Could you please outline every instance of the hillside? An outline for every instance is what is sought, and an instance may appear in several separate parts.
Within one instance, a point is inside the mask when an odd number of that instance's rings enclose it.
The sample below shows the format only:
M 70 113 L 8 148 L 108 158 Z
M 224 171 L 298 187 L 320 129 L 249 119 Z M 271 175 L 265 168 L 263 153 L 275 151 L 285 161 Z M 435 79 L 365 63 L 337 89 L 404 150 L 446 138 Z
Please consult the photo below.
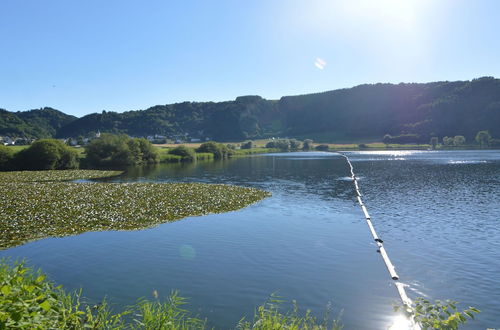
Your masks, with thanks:
M 246 96 L 225 102 L 188 102 L 166 105 L 158 105 L 147 109 L 120 113 L 106 112 L 90 114 L 78 119 L 49 108 L 16 113 L 0 110 L 0 135 L 13 134 L 22 135 L 68 137 L 84 136 L 97 131 L 103 132 L 124 133 L 134 136 L 160 135 L 179 136 L 187 134 L 191 137 L 219 140 L 240 140 L 275 136 L 310 137 L 316 140 L 351 141 L 381 140 L 385 134 L 418 134 L 421 141 L 428 142 L 431 136 L 445 136 L 464 135 L 470 141 L 479 130 L 489 130 L 493 136 L 500 137 L 500 79 L 485 77 L 470 81 L 360 85 L 355 87 L 314 94 L 283 97 L 279 100 L 266 100 L 258 96 Z
M 77 119 L 77 117 L 69 115 L 54 109 L 46 107 L 47 108 L 26 111 L 22 112 L 9 112 L 3 109 L 0 109 L 0 136 L 11 136 L 18 137 L 39 138 L 54 137 L 57 133 L 58 130 Z

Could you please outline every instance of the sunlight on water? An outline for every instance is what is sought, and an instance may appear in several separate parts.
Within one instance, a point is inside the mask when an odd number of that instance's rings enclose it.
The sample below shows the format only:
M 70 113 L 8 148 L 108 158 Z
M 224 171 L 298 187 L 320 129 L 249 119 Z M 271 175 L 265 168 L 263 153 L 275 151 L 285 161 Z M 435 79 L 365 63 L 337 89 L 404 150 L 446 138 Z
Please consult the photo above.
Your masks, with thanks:
M 391 330 L 411 330 L 412 328 L 411 323 L 408 318 L 403 315 L 397 315 L 397 316 L 393 318 L 392 323 L 388 329 Z
M 366 155 L 379 155 L 396 157 L 401 156 L 407 156 L 426 152 L 425 153 L 430 152 L 428 151 L 408 150 L 382 150 L 378 151 L 361 151 L 353 152 L 353 154 Z
M 447 162 L 449 163 L 447 164 L 478 164 L 487 163 L 487 161 L 481 160 L 451 160 Z

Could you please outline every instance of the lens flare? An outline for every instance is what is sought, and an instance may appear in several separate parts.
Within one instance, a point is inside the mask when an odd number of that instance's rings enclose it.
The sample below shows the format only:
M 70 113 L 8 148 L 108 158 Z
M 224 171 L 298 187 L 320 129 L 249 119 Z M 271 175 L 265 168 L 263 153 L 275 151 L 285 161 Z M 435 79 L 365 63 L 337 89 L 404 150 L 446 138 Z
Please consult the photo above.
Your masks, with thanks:
M 327 65 L 326 61 L 318 57 L 315 61 L 314 64 L 318 69 L 323 70 L 326 66 Z

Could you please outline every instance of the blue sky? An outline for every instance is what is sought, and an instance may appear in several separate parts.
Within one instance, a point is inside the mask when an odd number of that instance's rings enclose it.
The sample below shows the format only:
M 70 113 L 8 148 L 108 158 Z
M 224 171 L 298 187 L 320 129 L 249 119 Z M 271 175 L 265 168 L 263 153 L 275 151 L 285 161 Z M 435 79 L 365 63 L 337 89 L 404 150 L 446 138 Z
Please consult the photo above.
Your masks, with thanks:
M 260 95 L 269 99 L 276 99 L 282 96 L 317 92 L 375 82 L 424 82 L 442 80 L 467 80 L 483 76 L 500 76 L 500 1 L 492 0 L 274 0 L 231 1 L 67 0 L 0 0 L 0 108 L 16 111 L 50 106 L 70 114 L 81 116 L 90 112 L 136 110 L 155 105 L 186 101 L 214 101 L 231 100 L 240 95 Z

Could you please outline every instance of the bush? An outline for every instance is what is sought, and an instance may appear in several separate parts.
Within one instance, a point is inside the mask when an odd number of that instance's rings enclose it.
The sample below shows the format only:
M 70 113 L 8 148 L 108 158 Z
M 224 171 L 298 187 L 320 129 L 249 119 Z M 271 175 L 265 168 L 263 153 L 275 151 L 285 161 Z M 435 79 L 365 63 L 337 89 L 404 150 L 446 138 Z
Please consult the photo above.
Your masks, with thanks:
M 322 144 L 315 147 L 315 149 L 319 151 L 327 151 L 329 150 L 329 146 L 324 144 Z
M 307 139 L 303 141 L 303 145 L 302 149 L 306 151 L 308 150 L 312 150 L 313 148 L 313 140 L 309 139 Z
M 253 142 L 252 141 L 248 141 L 241 144 L 241 149 L 252 149 L 253 145 Z
M 61 141 L 53 139 L 43 139 L 34 142 L 31 146 L 17 153 L 14 157 L 14 167 L 18 170 L 53 170 L 74 169 L 78 168 L 78 155 L 76 151 L 70 147 L 67 146 Z
M 246 321 L 243 319 L 237 324 L 237 329 L 242 330 L 257 330 L 280 329 L 292 329 L 339 330 L 344 328 L 340 321 L 340 316 L 336 319 L 332 320 L 330 316 L 331 310 L 327 309 L 324 319 L 320 321 L 311 315 L 311 311 L 307 310 L 303 315 L 300 315 L 296 302 L 293 302 L 293 310 L 285 314 L 280 312 L 279 308 L 283 301 L 278 299 L 275 295 L 272 295 L 270 299 L 265 303 L 257 308 L 252 321 Z
M 170 150 L 169 151 L 168 153 L 173 155 L 177 155 L 182 157 L 181 160 L 184 161 L 192 161 L 196 160 L 196 154 L 194 150 L 194 149 L 182 145 L 179 146 Z
M 289 141 L 290 149 L 293 150 L 297 150 L 301 148 L 302 144 L 299 140 L 294 139 L 290 139 Z
M 211 141 L 201 144 L 200 146 L 196 151 L 196 152 L 201 153 L 211 153 L 214 155 L 214 159 L 223 159 L 229 157 L 233 152 L 225 145 Z
M 12 163 L 14 156 L 14 152 L 9 147 L 2 145 L 0 145 L 0 171 L 4 171 L 9 170 L 11 169 Z
M 449 300 L 443 301 L 437 300 L 433 303 L 423 298 L 417 298 L 412 306 L 414 313 L 413 317 L 416 322 L 420 324 L 423 329 L 440 329 L 453 330 L 458 329 L 460 324 L 465 324 L 468 318 L 475 319 L 474 314 L 481 313 L 478 309 L 471 307 L 461 312 L 458 311 L 457 306 L 457 302 Z M 394 308 L 396 312 L 400 310 L 405 310 L 404 306 L 396 305 Z
M 74 328 L 79 326 L 80 322 L 80 312 L 73 307 L 71 297 L 62 291 L 63 290 L 45 279 L 45 275 L 40 272 L 32 272 L 21 263 L 16 264 L 12 267 L 2 260 L 0 263 L 0 329 L 6 329 L 17 328 L 26 329 L 30 328 L 35 329 L 53 329 Z
M 266 148 L 280 149 L 282 151 L 288 151 L 291 149 L 290 142 L 288 139 L 277 139 L 279 140 L 274 140 L 269 142 L 266 144 Z
M 492 147 L 500 147 L 500 139 L 498 139 L 492 138 L 491 140 L 490 138 L 489 145 Z
M 94 306 L 81 304 L 80 293 L 65 293 L 62 288 L 47 280 L 45 275 L 38 271 L 34 272 L 22 263 L 18 263 L 12 266 L 0 259 L 0 329 L 158 329 L 205 329 L 205 321 L 191 316 L 189 312 L 181 308 L 186 301 L 175 292 L 171 293 L 166 302 L 141 300 L 135 305 L 127 308 L 124 312 L 116 314 L 112 313 L 106 301 Z M 133 319 L 123 317 L 130 314 L 134 315 Z
M 87 165 L 98 167 L 105 167 L 116 166 L 121 167 L 131 165 L 138 165 L 158 162 L 158 156 L 156 151 L 150 142 L 145 139 L 139 138 L 131 138 L 125 135 L 102 134 L 100 138 L 92 140 L 92 142 L 85 147 Z

